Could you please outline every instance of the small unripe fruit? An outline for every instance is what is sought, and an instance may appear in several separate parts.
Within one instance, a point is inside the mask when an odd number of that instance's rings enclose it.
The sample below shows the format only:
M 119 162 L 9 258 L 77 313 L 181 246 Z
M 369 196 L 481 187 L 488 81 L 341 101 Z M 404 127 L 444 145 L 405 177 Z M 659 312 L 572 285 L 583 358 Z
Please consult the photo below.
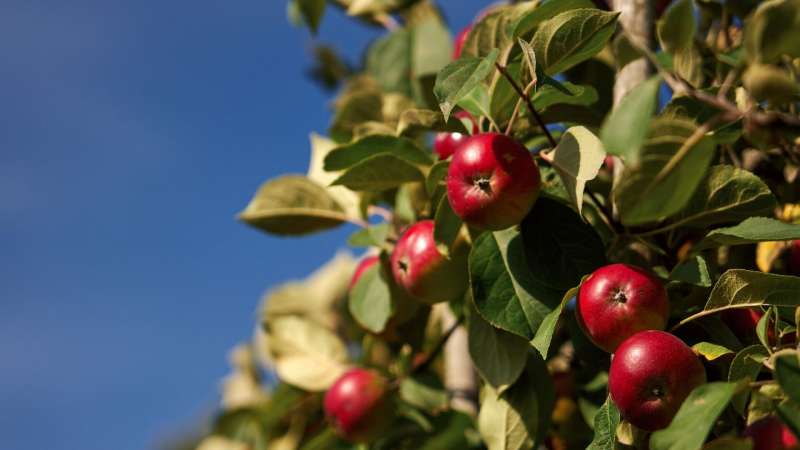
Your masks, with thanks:
M 336 381 L 326 393 L 324 399 L 324 410 L 326 418 L 339 436 L 352 443 L 372 443 L 384 436 L 391 426 L 395 417 L 394 404 L 384 378 L 375 371 L 364 369 L 353 369 L 345 374 Z
M 437 250 L 433 235 L 434 222 L 430 220 L 418 222 L 406 229 L 398 241 L 391 257 L 392 270 L 397 284 L 413 297 L 427 305 L 452 300 L 464 292 L 468 285 L 468 264 L 469 246 L 457 239 L 449 260 Z
M 465 26 L 455 37 L 453 44 L 452 55 L 452 59 L 455 60 L 459 59 L 463 46 L 467 38 L 469 33 L 472 28 L 472 24 Z
M 742 432 L 741 437 L 743 439 L 751 438 L 753 441 L 753 450 L 785 450 L 797 448 L 800 443 L 793 433 L 775 417 L 766 417 L 755 422 L 750 425 Z
M 706 372 L 702 363 L 693 350 L 676 337 L 663 331 L 644 331 L 631 336 L 619 347 L 612 360 L 609 376 L 609 389 L 611 396 L 621 415 L 636 427 L 648 432 L 653 432 L 667 427 L 684 401 L 694 389 L 706 382 Z
M 519 223 L 531 210 L 536 200 L 540 187 L 540 176 L 537 165 L 527 148 L 509 136 L 497 133 L 483 133 L 473 136 L 459 146 L 451 160 L 447 177 L 447 192 L 450 203 L 457 216 L 469 226 L 485 230 L 501 230 Z
M 439 156 L 439 158 L 443 160 L 448 158 L 453 155 L 457 148 L 470 137 L 470 135 L 459 133 L 438 132 L 434 138 L 433 152 Z M 465 118 L 472 120 L 471 115 L 465 111 L 460 111 L 454 114 L 455 117 L 460 119 Z M 474 121 L 472 121 L 473 127 L 472 134 L 477 134 L 479 130 Z
M 625 340 L 639 332 L 649 330 L 665 330 L 669 316 L 669 299 L 665 288 L 656 276 L 640 268 L 624 264 L 612 264 L 597 270 L 582 284 L 576 306 L 576 315 L 579 325 L 592 342 L 606 352 L 614 353 Z

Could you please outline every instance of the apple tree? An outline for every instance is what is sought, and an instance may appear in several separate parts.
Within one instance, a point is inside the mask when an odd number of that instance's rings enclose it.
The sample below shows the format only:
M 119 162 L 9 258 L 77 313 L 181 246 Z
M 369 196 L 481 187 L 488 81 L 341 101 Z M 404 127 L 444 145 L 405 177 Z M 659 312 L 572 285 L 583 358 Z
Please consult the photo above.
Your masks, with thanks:
M 307 279 L 272 288 L 262 302 L 253 338 L 231 353 L 232 374 L 224 380 L 221 410 L 200 449 L 654 449 L 771 449 L 796 447 L 800 433 L 800 364 L 797 328 L 800 317 L 800 84 L 800 0 L 613 0 L 514 1 L 487 5 L 464 30 L 451 30 L 433 0 L 289 0 L 289 19 L 315 33 L 325 15 L 342 13 L 365 25 L 385 28 L 359 61 L 345 61 L 330 44 L 316 43 L 311 74 L 323 87 L 335 89 L 329 129 L 310 134 L 311 163 L 307 173 L 284 175 L 264 182 L 238 219 L 264 233 L 295 237 L 345 226 L 354 230 L 346 244 L 363 256 L 340 253 Z

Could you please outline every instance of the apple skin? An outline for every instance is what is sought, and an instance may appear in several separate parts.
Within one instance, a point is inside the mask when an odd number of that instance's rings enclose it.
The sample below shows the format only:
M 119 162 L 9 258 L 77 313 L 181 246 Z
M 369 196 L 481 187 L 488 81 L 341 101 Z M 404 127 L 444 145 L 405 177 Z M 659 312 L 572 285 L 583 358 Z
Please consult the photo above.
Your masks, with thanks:
M 497 133 L 482 133 L 473 136 L 460 145 L 452 157 L 447 176 L 447 190 L 449 201 L 456 215 L 469 226 L 485 230 L 501 230 L 519 223 L 529 213 L 537 198 L 540 187 L 540 174 L 536 163 L 527 148 L 509 136 Z
M 626 340 L 618 349 L 612 360 L 609 376 L 609 389 L 612 399 L 623 417 L 636 427 L 647 432 L 653 432 L 667 427 L 684 401 L 694 389 L 706 382 L 706 371 L 698 356 L 684 343 L 678 338 L 663 331 L 651 330 L 637 333 Z
M 389 391 L 386 387 L 386 380 L 376 372 L 366 369 L 354 369 L 347 372 L 335 382 L 325 394 L 323 405 L 326 418 L 339 436 L 352 443 L 370 443 L 382 438 L 391 426 L 395 418 L 394 403 Z
M 453 44 L 452 53 L 452 59 L 455 60 L 459 59 L 460 57 L 463 46 L 473 25 L 470 24 L 465 27 L 455 36 Z
M 775 417 L 766 417 L 753 423 L 744 430 L 741 435 L 742 439 L 752 438 L 753 442 L 753 450 L 781 450 L 797 448 L 800 443 L 793 433 Z
M 625 264 L 613 264 L 601 268 L 592 273 L 581 287 L 576 305 L 576 317 L 581 328 L 590 340 L 601 349 L 609 353 L 614 353 L 621 344 L 628 338 L 639 332 L 649 330 L 665 330 L 670 310 L 668 295 L 665 288 L 656 276 L 643 269 Z
M 463 293 L 469 284 L 468 271 L 469 246 L 461 240 L 456 240 L 449 260 L 437 250 L 433 236 L 434 220 L 425 220 L 408 227 L 398 241 L 391 257 L 392 272 L 396 281 L 409 295 L 426 304 L 432 304 L 452 300 Z
M 350 282 L 349 288 L 350 292 L 351 292 L 362 275 L 373 266 L 381 261 L 378 256 L 369 256 L 371 257 L 364 258 L 359 264 L 355 270 Z
M 439 156 L 443 161 L 454 154 L 458 146 L 470 138 L 470 135 L 459 133 L 437 132 L 434 138 L 433 152 Z M 455 117 L 460 119 L 467 118 L 471 119 L 473 124 L 472 135 L 477 134 L 479 130 L 477 125 L 474 121 L 469 113 L 465 111 L 460 111 L 454 114 Z

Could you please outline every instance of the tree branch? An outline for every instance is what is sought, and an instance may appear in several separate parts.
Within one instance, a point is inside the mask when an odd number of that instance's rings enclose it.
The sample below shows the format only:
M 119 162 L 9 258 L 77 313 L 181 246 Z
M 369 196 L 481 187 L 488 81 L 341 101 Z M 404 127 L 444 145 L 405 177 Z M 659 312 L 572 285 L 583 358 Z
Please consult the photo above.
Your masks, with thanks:
M 528 92 L 532 84 L 530 85 L 523 91 L 510 74 L 506 68 L 495 61 L 495 66 L 500 73 L 505 77 L 524 102 L 537 122 L 553 148 L 558 144 L 556 142 L 545 125 L 543 121 L 533 106 Z

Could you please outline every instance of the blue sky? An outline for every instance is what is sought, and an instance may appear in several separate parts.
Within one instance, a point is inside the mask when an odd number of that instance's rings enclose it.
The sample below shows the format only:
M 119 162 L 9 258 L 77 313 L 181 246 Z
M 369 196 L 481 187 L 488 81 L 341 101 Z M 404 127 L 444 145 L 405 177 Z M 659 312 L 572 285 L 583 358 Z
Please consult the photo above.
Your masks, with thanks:
M 226 351 L 252 333 L 255 307 L 264 289 L 283 280 L 302 277 L 328 259 L 353 231 L 347 228 L 305 239 L 280 239 L 258 233 L 233 220 L 262 181 L 285 172 L 305 172 L 308 162 L 308 132 L 324 132 L 328 124 L 327 95 L 301 75 L 307 67 L 310 34 L 286 24 L 284 0 L 70 0 L 3 0 L 0 9 L 0 251 L 0 449 L 146 449 L 205 416 L 217 403 L 218 380 L 227 373 Z M 331 10 L 321 25 L 321 39 L 337 41 L 353 59 L 362 53 L 366 41 L 382 32 L 357 25 Z M 486 1 L 440 1 L 453 25 L 460 29 Z

